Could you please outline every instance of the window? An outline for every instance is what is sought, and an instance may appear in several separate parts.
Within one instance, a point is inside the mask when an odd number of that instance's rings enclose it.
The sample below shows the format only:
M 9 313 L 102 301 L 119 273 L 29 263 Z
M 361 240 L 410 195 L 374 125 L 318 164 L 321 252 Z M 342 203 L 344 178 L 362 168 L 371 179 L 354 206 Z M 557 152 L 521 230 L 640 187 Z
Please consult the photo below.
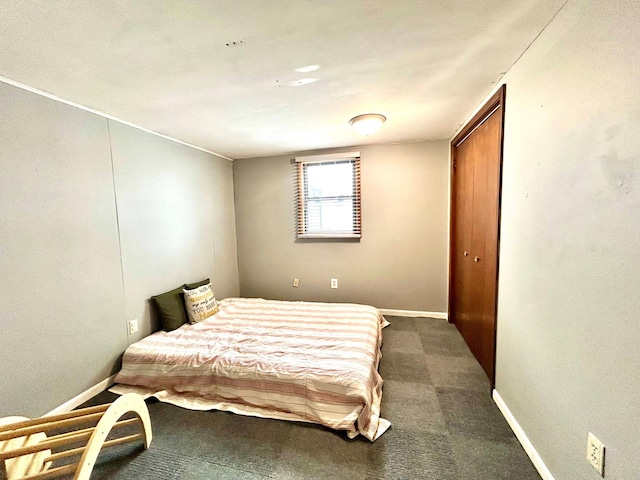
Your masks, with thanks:
M 302 157 L 296 157 L 297 173 L 297 238 L 359 238 L 361 234 L 360 205 L 360 152 L 348 152 L 350 153 Z

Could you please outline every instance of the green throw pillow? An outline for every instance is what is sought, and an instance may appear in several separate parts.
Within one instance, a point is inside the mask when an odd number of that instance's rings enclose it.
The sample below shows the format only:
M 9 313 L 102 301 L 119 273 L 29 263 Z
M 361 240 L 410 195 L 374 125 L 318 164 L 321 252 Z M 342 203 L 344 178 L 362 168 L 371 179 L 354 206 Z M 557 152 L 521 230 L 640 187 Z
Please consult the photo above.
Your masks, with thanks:
M 204 285 L 210 283 L 210 279 L 208 278 L 199 282 L 188 284 L 186 284 L 184 288 L 187 290 L 192 290 Z
M 165 293 L 151 297 L 151 301 L 155 306 L 164 330 L 171 331 L 176 329 L 188 322 L 183 297 L 183 289 L 185 284 L 175 289 Z

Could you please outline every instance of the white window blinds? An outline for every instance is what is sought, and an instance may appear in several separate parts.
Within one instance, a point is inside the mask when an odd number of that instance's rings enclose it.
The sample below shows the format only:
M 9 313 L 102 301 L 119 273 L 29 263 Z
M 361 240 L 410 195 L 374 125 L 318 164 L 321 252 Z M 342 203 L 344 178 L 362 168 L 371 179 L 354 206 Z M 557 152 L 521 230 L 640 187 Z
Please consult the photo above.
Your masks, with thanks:
M 348 152 L 350 153 L 302 157 L 296 157 L 297 185 L 297 238 L 359 238 L 361 234 L 360 189 L 360 152 Z

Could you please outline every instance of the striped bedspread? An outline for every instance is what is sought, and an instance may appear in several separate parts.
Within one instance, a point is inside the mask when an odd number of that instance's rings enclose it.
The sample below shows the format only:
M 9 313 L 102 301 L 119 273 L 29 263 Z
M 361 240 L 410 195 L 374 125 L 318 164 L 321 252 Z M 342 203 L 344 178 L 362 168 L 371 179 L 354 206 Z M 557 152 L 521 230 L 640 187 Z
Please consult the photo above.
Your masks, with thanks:
M 242 414 L 322 424 L 333 429 L 345 430 L 351 439 L 360 434 L 373 441 L 389 427 L 389 422 L 379 417 L 383 382 L 378 372 L 383 328 L 387 323 L 376 308 L 362 305 L 272 301 L 261 299 L 232 298 L 221 301 L 220 310 L 215 316 L 195 325 L 185 325 L 172 332 L 157 332 L 128 347 L 123 358 L 123 366 L 115 382 L 137 387 L 115 386 L 114 392 L 138 391 L 187 408 L 227 410 Z

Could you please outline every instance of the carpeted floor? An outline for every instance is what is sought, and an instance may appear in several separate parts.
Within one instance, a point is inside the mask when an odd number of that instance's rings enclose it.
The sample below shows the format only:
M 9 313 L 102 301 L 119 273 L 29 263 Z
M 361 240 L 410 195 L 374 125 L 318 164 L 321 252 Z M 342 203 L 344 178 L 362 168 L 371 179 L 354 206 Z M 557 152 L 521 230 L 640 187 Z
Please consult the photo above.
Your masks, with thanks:
M 313 425 L 240 416 L 223 412 L 193 412 L 156 401 L 148 401 L 153 430 L 153 441 L 149 451 L 129 444 L 102 452 L 91 479 L 217 479 L 343 479 L 526 480 L 541 479 L 490 397 L 489 383 L 482 369 L 472 356 L 455 327 L 443 320 L 387 317 L 392 324 L 384 330 L 383 358 L 379 370 L 385 381 L 381 415 L 392 422 L 392 427 L 374 444 L 360 437 L 349 441 L 346 435 Z M 116 396 L 104 391 L 84 406 L 113 401 Z

